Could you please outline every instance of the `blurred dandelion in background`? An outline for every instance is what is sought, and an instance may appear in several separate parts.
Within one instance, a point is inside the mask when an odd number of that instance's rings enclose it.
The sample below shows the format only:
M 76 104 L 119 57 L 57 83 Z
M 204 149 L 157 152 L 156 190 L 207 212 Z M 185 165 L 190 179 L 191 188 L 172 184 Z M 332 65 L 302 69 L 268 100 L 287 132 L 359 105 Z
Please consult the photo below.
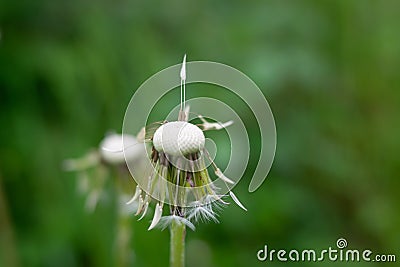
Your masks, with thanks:
M 125 160 L 134 161 L 140 165 L 141 160 L 145 154 L 144 150 L 137 146 L 125 154 L 122 152 L 123 142 L 121 134 L 113 133 L 108 133 L 100 143 L 99 148 L 91 150 L 82 157 L 77 159 L 68 159 L 63 162 L 63 168 L 67 171 L 73 171 L 77 173 L 77 188 L 80 194 L 86 198 L 85 203 L 85 208 L 89 213 L 93 213 L 101 200 L 109 198 L 111 194 L 105 187 L 108 178 L 112 183 L 116 184 L 117 190 L 116 200 L 117 206 L 117 232 L 115 237 L 114 246 L 116 258 L 115 266 L 130 266 L 133 260 L 133 252 L 130 248 L 130 242 L 133 231 L 130 222 L 130 215 L 137 210 L 137 203 L 133 202 L 128 205 L 125 204 L 129 198 L 129 188 L 134 187 L 135 183 L 131 178 L 125 162 Z M 133 144 L 138 142 L 135 136 L 126 136 L 127 142 Z

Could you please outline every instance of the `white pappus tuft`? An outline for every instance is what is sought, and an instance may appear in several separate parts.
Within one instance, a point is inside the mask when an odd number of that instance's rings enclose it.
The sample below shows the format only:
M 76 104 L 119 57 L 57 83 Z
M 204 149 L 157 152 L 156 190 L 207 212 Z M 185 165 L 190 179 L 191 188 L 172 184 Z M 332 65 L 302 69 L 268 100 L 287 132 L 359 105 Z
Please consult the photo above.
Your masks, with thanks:
M 188 227 L 192 230 L 193 230 L 194 232 L 195 228 L 194 224 L 187 219 L 183 217 L 176 215 L 170 215 L 168 216 L 162 216 L 160 220 L 158 226 L 159 227 L 163 230 L 165 229 L 172 224 L 173 221 L 178 222 L 176 223 L 182 224 Z

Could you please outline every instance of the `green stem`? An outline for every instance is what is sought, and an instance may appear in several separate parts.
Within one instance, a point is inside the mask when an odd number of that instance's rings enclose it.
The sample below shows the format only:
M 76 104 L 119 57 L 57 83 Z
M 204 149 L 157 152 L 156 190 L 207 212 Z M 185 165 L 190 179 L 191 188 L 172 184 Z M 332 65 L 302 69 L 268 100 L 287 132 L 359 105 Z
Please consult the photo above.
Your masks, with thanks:
M 116 261 L 115 266 L 122 267 L 131 266 L 131 262 L 132 256 L 131 258 L 130 242 L 132 234 L 130 222 L 130 218 L 128 217 L 119 210 L 117 226 L 118 227 L 117 234 L 115 242 L 116 242 Z
M 0 177 L 0 225 L 1 241 L 5 241 L 0 243 L 0 264 L 3 262 L 5 266 L 20 266 L 18 255 L 15 242 L 15 238 L 11 219 L 9 215 L 7 201 L 7 195 L 5 195 L 5 192 L 2 187 L 2 177 Z
M 185 226 L 183 223 L 173 220 L 171 226 L 170 230 L 171 234 L 170 253 L 170 267 L 184 267 L 185 265 L 185 239 L 186 231 Z

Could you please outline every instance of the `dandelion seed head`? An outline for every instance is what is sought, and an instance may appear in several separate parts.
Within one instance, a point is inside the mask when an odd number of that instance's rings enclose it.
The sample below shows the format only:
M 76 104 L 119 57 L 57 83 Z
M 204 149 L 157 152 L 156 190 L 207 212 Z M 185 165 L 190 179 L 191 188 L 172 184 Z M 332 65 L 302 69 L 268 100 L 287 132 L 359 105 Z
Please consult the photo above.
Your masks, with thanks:
M 101 156 L 104 161 L 110 164 L 120 164 L 125 162 L 125 157 L 128 160 L 137 160 L 142 157 L 145 153 L 143 147 L 139 145 L 135 146 L 138 142 L 134 136 L 128 135 L 124 135 L 124 137 L 120 134 L 110 134 L 105 137 L 101 142 L 99 151 Z M 130 148 L 125 150 L 125 156 L 124 155 L 124 146 Z
M 180 108 L 177 121 L 157 123 L 144 125 L 138 139 L 145 142 L 149 142 L 152 147 L 148 156 L 152 167 L 149 173 L 137 175 L 143 178 L 143 182 L 139 184 L 133 197 L 128 203 L 138 202 L 136 215 L 143 219 L 152 200 L 156 200 L 153 218 L 148 229 L 169 227 L 173 223 L 182 224 L 193 230 L 195 229 L 193 222 L 200 222 L 213 221 L 218 223 L 217 213 L 225 205 L 230 204 L 221 199 L 226 195 L 220 194 L 221 190 L 215 185 L 207 169 L 211 166 L 220 183 L 222 182 L 229 189 L 228 184 L 235 185 L 234 181 L 224 175 L 223 171 L 219 169 L 205 147 L 205 137 L 203 131 L 224 129 L 233 124 L 233 121 L 221 122 L 211 122 L 202 116 L 198 116 L 202 123 L 195 125 L 188 122 L 189 114 L 189 106 L 185 106 L 186 98 L 186 54 L 183 60 L 180 76 L 181 80 L 180 95 Z M 236 204 L 245 209 L 233 192 L 230 196 Z M 163 216 L 163 205 L 169 205 L 169 215 Z M 210 164 L 206 165 L 206 158 Z
M 204 147 L 205 141 L 205 137 L 202 130 L 195 125 L 187 122 L 181 121 L 175 121 L 164 124 L 157 129 L 153 137 L 153 144 L 155 149 L 159 152 L 164 152 L 169 155 L 176 156 L 185 155 L 201 151 Z

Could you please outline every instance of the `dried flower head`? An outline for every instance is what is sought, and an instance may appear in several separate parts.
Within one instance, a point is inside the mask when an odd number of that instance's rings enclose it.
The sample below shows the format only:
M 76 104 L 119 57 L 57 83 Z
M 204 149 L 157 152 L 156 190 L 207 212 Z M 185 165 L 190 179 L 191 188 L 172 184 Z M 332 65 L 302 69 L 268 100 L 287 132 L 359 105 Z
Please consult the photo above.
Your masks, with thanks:
M 141 134 L 143 140 L 149 144 L 151 148 L 150 159 L 152 167 L 150 173 L 146 176 L 145 183 L 137 186 L 134 196 L 128 203 L 138 202 L 138 208 L 136 214 L 141 219 L 145 216 L 152 201 L 156 202 L 154 215 L 149 230 L 157 226 L 164 228 L 174 221 L 194 229 L 193 222 L 204 221 L 213 221 L 218 222 L 216 211 L 228 203 L 221 199 L 226 196 L 219 193 L 219 188 L 217 188 L 208 171 L 208 167 L 212 168 L 215 174 L 225 185 L 234 184 L 232 180 L 225 176 L 215 163 L 205 148 L 205 137 L 203 132 L 209 130 L 220 130 L 232 124 L 233 120 L 224 123 L 216 122 L 208 122 L 203 116 L 198 116 L 202 123 L 196 125 L 188 121 L 190 108 L 185 106 L 186 55 L 185 55 L 180 74 L 181 80 L 181 104 L 177 121 L 164 122 L 154 129 L 148 125 Z M 229 197 L 243 209 L 247 210 L 231 190 Z M 169 204 L 169 214 L 163 216 L 164 206 Z
M 85 207 L 87 211 L 92 212 L 94 211 L 100 199 L 107 196 L 104 189 L 106 182 L 109 178 L 113 168 L 116 167 L 118 176 L 117 179 L 127 176 L 129 173 L 126 167 L 125 160 L 140 162 L 146 154 L 142 147 L 134 146 L 124 154 L 122 149 L 123 147 L 123 140 L 121 134 L 113 133 L 109 133 L 102 140 L 98 148 L 92 149 L 81 158 L 64 160 L 63 165 L 64 170 L 77 172 L 78 176 L 78 189 L 82 194 L 86 195 Z M 135 136 L 125 135 L 125 143 L 129 145 L 135 144 L 138 142 Z M 131 210 L 137 205 L 134 204 L 122 210 Z M 122 194 L 121 199 L 125 198 L 127 194 Z

